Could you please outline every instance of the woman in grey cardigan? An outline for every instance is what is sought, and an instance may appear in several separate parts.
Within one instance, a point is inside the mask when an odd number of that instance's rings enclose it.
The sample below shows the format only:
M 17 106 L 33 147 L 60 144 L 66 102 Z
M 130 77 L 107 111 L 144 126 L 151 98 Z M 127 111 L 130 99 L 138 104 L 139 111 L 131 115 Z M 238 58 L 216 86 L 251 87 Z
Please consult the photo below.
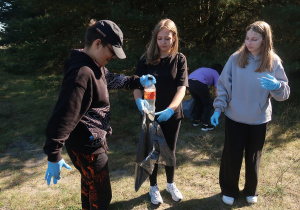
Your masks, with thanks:
M 211 123 L 217 127 L 219 117 L 222 112 L 226 115 L 225 122 L 225 140 L 220 169 L 219 180 L 222 193 L 222 199 L 224 203 L 232 205 L 235 199 L 239 194 L 239 189 L 238 184 L 244 149 L 245 151 L 245 185 L 243 191 L 248 203 L 257 203 L 257 189 L 259 168 L 263 147 L 265 140 L 267 124 L 271 119 L 272 111 L 271 100 L 272 96 L 276 101 L 283 101 L 289 98 L 290 90 L 286 75 L 279 56 L 273 50 L 272 33 L 269 25 L 261 20 L 247 26 L 245 42 L 238 51 L 231 55 L 224 68 L 218 82 L 217 91 L 217 96 L 214 102 L 215 111 L 211 118 Z

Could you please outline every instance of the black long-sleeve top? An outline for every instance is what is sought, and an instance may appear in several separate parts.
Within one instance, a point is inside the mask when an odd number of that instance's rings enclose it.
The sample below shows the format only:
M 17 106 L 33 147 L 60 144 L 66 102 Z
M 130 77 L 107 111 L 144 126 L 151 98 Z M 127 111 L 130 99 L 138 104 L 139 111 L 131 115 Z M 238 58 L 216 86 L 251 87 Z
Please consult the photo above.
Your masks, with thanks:
M 112 129 L 109 123 L 110 117 L 110 106 L 108 90 L 113 89 L 125 88 L 132 89 L 141 88 L 139 77 L 135 76 L 130 77 L 111 73 L 104 67 L 98 67 L 96 63 L 85 53 L 77 50 L 72 50 L 69 59 L 65 62 L 64 71 L 64 76 L 60 93 L 52 115 L 47 125 L 46 132 L 46 141 L 44 147 L 44 151 L 48 156 L 48 160 L 55 163 L 61 159 L 61 151 L 66 141 L 67 146 L 82 153 L 87 154 L 95 153 L 97 151 L 103 150 L 106 143 L 106 136 L 112 135 Z M 94 140 L 89 140 L 92 134 Z
M 165 109 L 169 106 L 173 99 L 176 93 L 179 86 L 184 86 L 188 87 L 188 83 L 187 62 L 186 57 L 181 53 L 175 53 L 177 54 L 172 54 L 160 60 L 159 64 L 155 65 L 151 65 L 146 63 L 146 58 L 144 57 L 140 59 L 137 65 L 136 71 L 136 75 L 140 76 L 148 74 L 155 76 L 156 80 L 156 100 L 155 105 L 156 109 L 155 112 L 161 111 Z M 176 109 L 174 114 L 170 119 L 180 119 L 184 117 L 181 103 Z

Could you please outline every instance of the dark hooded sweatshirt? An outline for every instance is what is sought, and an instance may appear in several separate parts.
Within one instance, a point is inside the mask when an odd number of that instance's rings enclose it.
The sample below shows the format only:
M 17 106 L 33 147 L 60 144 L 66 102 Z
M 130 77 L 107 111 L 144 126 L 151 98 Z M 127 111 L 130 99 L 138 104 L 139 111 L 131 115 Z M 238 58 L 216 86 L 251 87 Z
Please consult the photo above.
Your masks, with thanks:
M 110 117 L 110 107 L 108 90 L 123 88 L 132 89 L 141 88 L 138 75 L 130 77 L 111 73 L 104 67 L 99 68 L 95 62 L 85 53 L 77 50 L 72 50 L 69 59 L 65 62 L 64 71 L 64 76 L 60 93 L 52 115 L 48 123 L 46 130 L 46 141 L 44 147 L 44 151 L 48 156 L 48 160 L 55 163 L 61 159 L 61 150 L 65 143 L 68 148 L 85 154 L 99 153 L 106 151 L 106 137 L 112 134 L 112 130 L 109 123 Z

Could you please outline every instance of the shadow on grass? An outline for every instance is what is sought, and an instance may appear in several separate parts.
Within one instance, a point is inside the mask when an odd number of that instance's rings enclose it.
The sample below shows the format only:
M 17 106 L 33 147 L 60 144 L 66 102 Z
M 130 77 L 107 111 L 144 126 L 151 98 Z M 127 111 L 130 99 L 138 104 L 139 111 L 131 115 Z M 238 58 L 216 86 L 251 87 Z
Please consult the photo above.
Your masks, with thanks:
M 5 153 L 0 153 L 0 172 L 5 171 L 7 172 L 3 173 L 1 178 L 9 177 L 9 180 L 6 186 L 1 188 L 1 190 L 10 189 L 16 186 L 18 186 L 25 182 L 29 179 L 34 178 L 41 175 L 34 169 L 38 166 L 46 164 L 44 158 L 47 156 L 43 152 L 42 148 L 37 145 L 33 144 L 28 140 L 25 139 L 21 141 L 15 141 L 8 146 Z M 24 170 L 22 173 L 18 172 L 26 167 L 26 173 Z
M 37 134 L 30 132 L 36 129 L 26 130 L 26 126 L 31 125 L 38 126 L 36 122 L 42 125 L 43 129 L 46 125 L 44 118 L 46 113 L 48 118 L 52 110 L 50 106 L 43 109 L 47 101 L 51 101 L 52 105 L 52 99 L 45 98 L 45 103 L 38 97 L 39 103 L 29 95 L 18 100 L 6 100 L 3 106 L 1 121 L 2 119 L 1 133 L 4 133 L 15 128 L 16 132 L 3 136 L 0 141 L 2 145 L 6 145 L 3 153 L 0 153 L 0 172 L 3 178 L 10 178 L 5 187 L 0 188 L 3 192 L 8 189 L 21 185 L 29 179 L 40 176 L 39 172 L 33 170 L 38 166 L 46 167 L 47 162 L 42 149 L 42 143 L 35 141 Z M 113 176 L 112 181 L 117 180 L 126 176 L 132 176 L 133 173 L 140 129 L 140 125 L 133 120 L 129 121 L 127 118 L 137 113 L 134 101 L 131 106 L 127 98 L 120 98 L 120 94 L 111 94 L 111 101 L 115 100 L 115 107 L 117 103 L 122 104 L 126 99 L 128 106 L 124 106 L 122 110 L 117 106 L 112 110 L 113 116 L 112 125 L 114 132 L 108 143 L 111 150 L 109 155 L 110 163 L 110 172 Z M 191 163 L 196 166 L 205 166 L 218 165 L 220 159 L 223 146 L 224 136 L 224 113 L 220 119 L 220 124 L 214 131 L 208 132 L 202 132 L 199 127 L 194 128 L 187 119 L 183 120 L 178 142 L 177 147 L 177 165 L 184 165 L 187 163 Z M 299 111 L 297 111 L 299 102 L 295 101 L 291 101 L 274 103 L 274 118 L 270 125 L 277 125 L 268 141 L 272 145 L 271 150 L 275 149 L 282 146 L 290 141 L 295 141 L 300 135 L 297 125 L 299 125 Z M 229 209 L 231 208 L 223 204 L 219 194 L 205 198 L 188 200 L 176 203 L 171 200 L 164 201 L 170 204 L 170 209 Z M 145 194 L 128 201 L 115 202 L 111 205 L 111 209 L 125 209 L 146 203 L 149 209 L 157 209 L 150 202 L 149 195 Z M 242 207 L 248 205 L 244 199 L 239 199 L 233 207 Z M 18 102 L 22 101 L 26 106 L 16 109 Z M 282 135 L 286 134 L 289 137 L 282 142 Z M 17 172 L 25 168 L 30 169 L 23 173 Z M 7 126 L 2 122 L 10 120 Z M 163 190 L 162 195 L 168 193 Z M 125 130 L 124 123 L 128 124 Z M 34 116 L 42 116 L 39 118 L 34 118 Z M 24 102 L 27 97 L 29 101 Z M 138 116 L 135 121 L 139 121 Z M 23 107 L 29 107 L 27 110 Z M 294 131 L 289 133 L 285 131 Z M 17 122 L 18 126 L 14 127 Z
M 162 208 L 165 209 L 169 209 L 180 210 L 185 209 L 192 210 L 223 209 L 225 210 L 241 208 L 248 206 L 252 205 L 248 204 L 245 198 L 241 196 L 236 200 L 233 206 L 230 206 L 223 203 L 221 197 L 222 196 L 220 193 L 209 197 L 201 198 L 197 199 L 183 200 L 180 202 L 176 202 L 171 199 L 169 193 L 165 190 L 161 192 L 164 202 L 162 205 L 168 204 L 166 205 L 171 207 Z M 116 202 L 111 204 L 109 209 L 115 210 L 118 209 L 132 209 L 139 206 L 145 204 L 147 210 L 155 209 L 163 209 L 158 206 L 151 203 L 148 193 L 147 193 L 135 198 L 125 201 Z

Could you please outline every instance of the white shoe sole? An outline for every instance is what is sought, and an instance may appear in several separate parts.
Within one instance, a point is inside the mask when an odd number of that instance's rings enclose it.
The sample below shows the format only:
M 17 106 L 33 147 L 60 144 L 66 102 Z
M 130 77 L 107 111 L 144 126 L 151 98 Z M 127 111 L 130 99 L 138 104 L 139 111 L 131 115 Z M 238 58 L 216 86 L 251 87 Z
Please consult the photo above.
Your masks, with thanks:
M 232 200 L 225 197 L 228 197 L 228 196 L 226 196 L 224 197 L 224 196 L 222 196 L 222 200 L 225 204 L 227 204 L 227 205 L 233 205 L 234 201 L 233 197 Z M 230 198 L 230 197 L 229 198 Z
M 251 198 L 246 197 L 247 202 L 251 204 L 253 204 L 257 203 L 257 196 L 256 198 L 252 198 L 252 196 L 250 196 Z
M 202 131 L 210 131 L 214 129 L 215 128 L 201 128 Z

